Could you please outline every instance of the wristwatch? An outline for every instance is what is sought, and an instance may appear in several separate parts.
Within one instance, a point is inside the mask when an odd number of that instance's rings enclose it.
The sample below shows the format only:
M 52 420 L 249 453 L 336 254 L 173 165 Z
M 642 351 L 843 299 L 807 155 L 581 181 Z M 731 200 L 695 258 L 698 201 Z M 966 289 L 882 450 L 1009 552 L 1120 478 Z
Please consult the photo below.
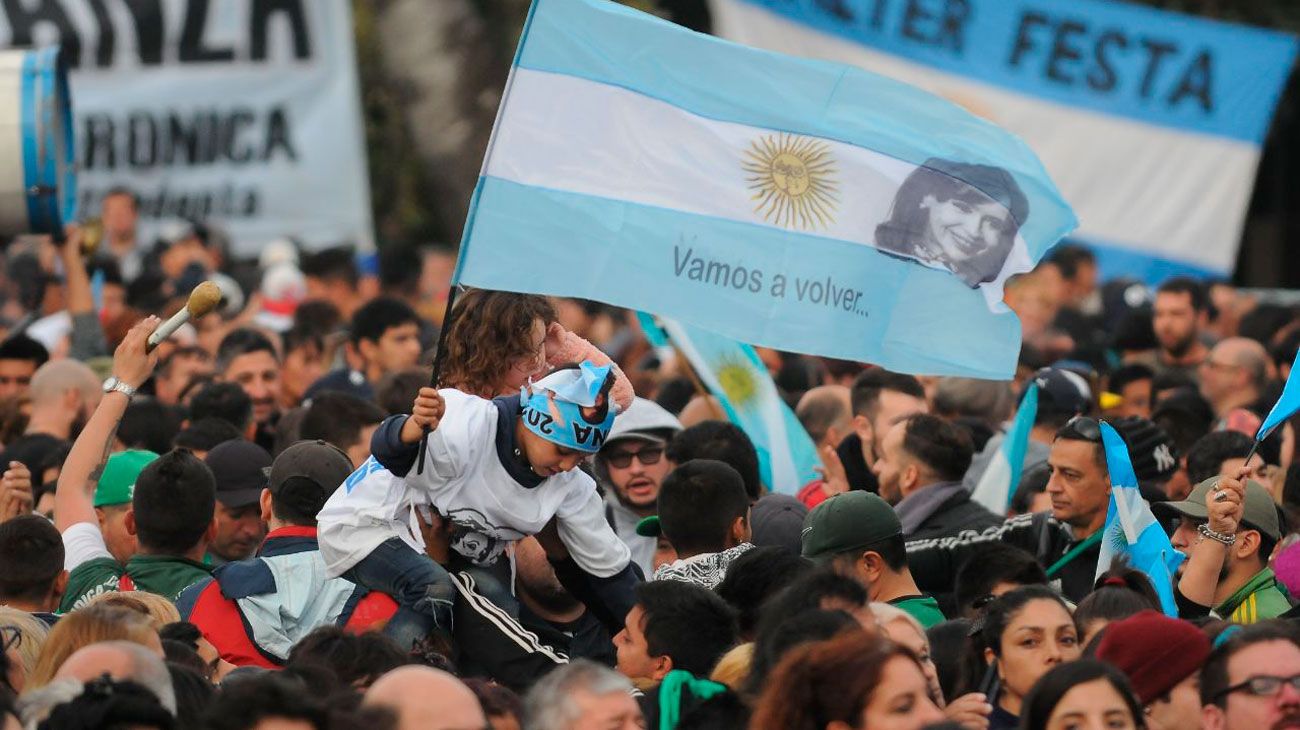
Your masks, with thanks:
M 103 390 L 105 394 L 116 392 L 120 392 L 126 395 L 130 399 L 136 394 L 137 388 L 131 386 L 115 376 L 110 376 L 103 384 Z

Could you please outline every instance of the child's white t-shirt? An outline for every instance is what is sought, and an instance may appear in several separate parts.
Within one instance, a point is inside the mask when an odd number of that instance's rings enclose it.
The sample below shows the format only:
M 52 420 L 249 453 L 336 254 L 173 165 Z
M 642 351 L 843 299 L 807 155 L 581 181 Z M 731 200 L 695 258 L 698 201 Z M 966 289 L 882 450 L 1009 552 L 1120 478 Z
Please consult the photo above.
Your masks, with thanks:
M 396 477 L 371 457 L 346 480 L 327 501 L 318 516 L 319 547 L 331 577 L 341 575 L 385 541 L 396 536 L 418 552 L 425 552 L 413 508 L 429 504 L 453 523 L 451 548 L 477 565 L 495 563 L 510 543 L 539 532 L 554 515 L 557 519 L 559 537 L 578 566 L 598 577 L 610 577 L 627 566 L 631 555 L 606 521 L 604 506 L 592 478 L 577 469 L 546 478 L 536 487 L 526 488 L 512 477 L 498 458 L 496 440 L 500 411 L 494 402 L 449 389 L 440 390 L 446 404 L 445 416 L 429 437 L 425 472 Z

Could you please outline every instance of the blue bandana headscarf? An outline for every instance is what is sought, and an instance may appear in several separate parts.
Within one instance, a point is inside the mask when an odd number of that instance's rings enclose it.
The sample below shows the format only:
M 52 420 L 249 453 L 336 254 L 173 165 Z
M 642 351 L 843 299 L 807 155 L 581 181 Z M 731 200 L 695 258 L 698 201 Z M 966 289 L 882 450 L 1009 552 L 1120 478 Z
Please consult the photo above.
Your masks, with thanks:
M 527 428 L 537 435 L 560 446 L 586 453 L 597 453 L 607 438 L 617 413 L 617 405 L 610 403 L 606 416 L 601 423 L 590 423 L 582 415 L 581 408 L 594 406 L 611 370 L 612 365 L 596 366 L 589 361 L 584 361 L 579 368 L 557 371 L 538 381 L 521 388 L 522 417 Z

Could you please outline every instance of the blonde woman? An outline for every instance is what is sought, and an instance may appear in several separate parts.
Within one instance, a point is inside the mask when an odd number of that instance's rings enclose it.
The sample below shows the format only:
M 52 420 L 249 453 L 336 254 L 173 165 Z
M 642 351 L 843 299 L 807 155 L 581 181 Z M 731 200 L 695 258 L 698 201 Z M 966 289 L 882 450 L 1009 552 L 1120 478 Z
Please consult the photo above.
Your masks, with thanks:
M 179 622 L 181 618 L 178 610 L 172 602 L 160 595 L 144 591 L 131 591 L 127 592 L 108 592 L 95 597 L 88 605 L 104 604 L 132 610 L 145 616 L 154 630 L 159 631 L 164 625 Z
M 29 613 L 8 607 L 0 606 L 0 639 L 10 660 L 10 683 L 17 692 L 21 693 L 35 668 L 39 654 L 49 634 L 47 625 Z
M 156 653 L 159 657 L 163 656 L 161 642 L 149 619 L 139 611 L 112 605 L 96 604 L 65 615 L 50 632 L 27 684 L 27 690 L 41 687 L 49 683 L 67 658 L 78 650 L 88 645 L 106 641 L 122 640 L 137 643 Z

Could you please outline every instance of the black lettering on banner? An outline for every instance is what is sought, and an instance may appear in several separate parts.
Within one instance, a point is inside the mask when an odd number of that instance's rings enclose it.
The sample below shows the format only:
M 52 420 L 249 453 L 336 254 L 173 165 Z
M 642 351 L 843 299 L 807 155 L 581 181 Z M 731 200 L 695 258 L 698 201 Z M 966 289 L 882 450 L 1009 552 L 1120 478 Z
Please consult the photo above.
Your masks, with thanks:
M 266 142 L 261 157 L 262 162 L 272 158 L 278 150 L 283 152 L 291 162 L 296 162 L 298 158 L 296 151 L 293 146 L 285 109 L 278 106 L 272 109 L 268 117 L 266 136 Z
M 1148 51 L 1148 64 L 1140 88 L 1140 96 L 1144 99 L 1150 98 L 1160 63 L 1164 57 L 1177 51 L 1177 46 L 1172 43 L 1143 38 L 1140 45 Z
M 134 169 L 157 167 L 199 167 L 221 163 L 243 166 L 279 159 L 296 162 L 298 157 L 287 110 L 281 105 L 266 110 L 250 107 L 239 107 L 229 110 L 206 109 L 189 112 L 132 110 L 123 118 L 100 112 L 85 113 L 81 119 L 81 165 L 88 170 L 115 170 L 121 162 Z
M 123 0 L 132 18 L 136 35 L 136 45 L 140 63 L 145 66 L 156 66 L 161 64 L 163 59 L 164 30 L 162 13 L 161 0 Z
M 1116 27 L 1090 29 L 1086 19 L 1052 17 L 1040 11 L 1025 11 L 1022 15 L 1006 63 L 1011 68 L 1029 67 L 1040 72 L 1045 80 L 1065 86 L 1076 86 L 1082 80 L 1091 90 L 1104 93 L 1131 93 L 1140 101 L 1159 100 L 1171 110 L 1190 101 L 1207 114 L 1214 112 L 1212 49 L 1204 48 L 1195 51 L 1180 44 L 1178 38 L 1163 38 L 1131 33 Z M 1051 45 L 1045 45 L 1044 28 L 1051 32 Z M 1042 62 L 1040 66 L 1026 64 L 1026 60 Z
M 230 62 L 235 58 L 234 47 L 208 47 L 204 38 L 208 18 L 209 0 L 188 0 L 179 48 L 179 58 L 182 63 Z
M 100 68 L 111 66 L 116 44 L 116 32 L 104 0 L 87 0 L 89 6 L 96 23 L 98 35 L 95 53 L 95 65 Z
M 1208 113 L 1213 111 L 1213 106 L 1211 90 L 1212 80 L 1212 57 L 1209 50 L 1202 49 L 1184 72 L 1177 86 L 1170 96 L 1168 102 L 1171 107 L 1176 106 L 1186 97 L 1190 96 L 1198 102 L 1204 111 Z
M 1036 47 L 1030 36 L 1035 27 L 1044 27 L 1050 24 L 1046 15 L 1035 11 L 1027 11 L 1022 14 L 1009 60 L 1008 65 L 1015 67 L 1019 66 L 1024 54 Z
M 8 19 L 10 30 L 10 45 L 16 47 L 29 47 L 35 45 L 35 40 L 33 30 L 38 23 L 52 23 L 58 30 L 62 58 L 74 69 L 80 66 L 82 43 L 80 36 L 59 0 L 38 0 L 34 2 L 19 0 L 2 0 L 2 6 Z
M 1088 74 L 1087 82 L 1090 88 L 1099 91 L 1110 91 L 1115 88 L 1118 78 L 1107 52 L 1108 47 L 1116 46 L 1120 52 L 1126 50 L 1129 42 L 1122 32 L 1115 30 L 1108 30 L 1099 37 L 1094 49 L 1096 65 Z
M 1073 76 L 1061 65 L 1082 60 L 1083 54 L 1079 47 L 1070 43 L 1072 35 L 1076 39 L 1085 33 L 1086 27 L 1081 23 L 1074 21 L 1065 21 L 1057 25 L 1050 57 L 1047 65 L 1046 76 L 1051 80 L 1071 86 L 1074 82 Z
M 132 112 L 128 118 L 127 149 L 128 164 L 134 168 L 145 168 L 155 166 L 158 156 L 158 131 L 157 126 L 152 116 L 143 112 Z
M 302 60 L 309 59 L 311 55 L 310 36 L 307 29 L 307 22 L 301 0 L 254 0 L 251 12 L 251 47 L 250 51 L 251 59 L 255 61 L 264 61 L 267 57 L 267 40 L 269 21 L 276 14 L 281 14 L 287 17 L 290 27 L 295 58 Z
M 947 47 L 961 54 L 964 45 L 963 36 L 964 26 L 970 12 L 967 0 L 946 0 L 939 16 L 934 13 L 930 4 L 934 0 L 907 0 L 900 31 L 903 37 L 937 47 Z
M 852 23 L 855 19 L 853 11 L 847 5 L 846 0 L 815 0 L 816 6 L 838 19 L 847 23 Z

